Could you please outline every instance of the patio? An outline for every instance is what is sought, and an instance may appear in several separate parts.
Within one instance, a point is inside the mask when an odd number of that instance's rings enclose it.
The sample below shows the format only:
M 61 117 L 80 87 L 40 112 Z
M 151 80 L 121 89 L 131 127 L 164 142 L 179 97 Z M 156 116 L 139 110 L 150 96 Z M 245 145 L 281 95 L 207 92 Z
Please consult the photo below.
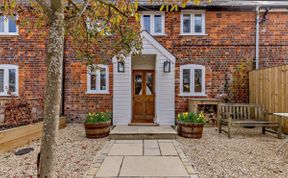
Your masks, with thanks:
M 259 129 L 246 129 L 242 128 L 232 129 L 233 139 L 228 139 L 226 134 L 219 134 L 216 127 L 204 127 L 203 139 L 186 139 L 181 137 L 177 137 L 176 141 L 180 143 L 182 146 L 187 158 L 190 159 L 193 168 L 199 175 L 199 177 L 213 177 L 217 176 L 230 177 L 288 177 L 288 145 L 285 146 L 280 153 L 275 150 L 283 143 L 284 139 L 279 139 L 269 133 L 263 135 Z M 83 177 L 93 163 L 93 160 L 105 144 L 107 139 L 94 140 L 85 138 L 85 132 L 82 124 L 70 124 L 65 128 L 60 130 L 58 141 L 59 147 L 57 151 L 57 175 L 60 177 Z M 7 153 L 0 155 L 0 177 L 15 176 L 23 176 L 36 175 L 36 160 L 40 144 L 39 139 L 23 147 L 33 147 L 34 151 L 22 156 L 17 156 L 12 152 Z

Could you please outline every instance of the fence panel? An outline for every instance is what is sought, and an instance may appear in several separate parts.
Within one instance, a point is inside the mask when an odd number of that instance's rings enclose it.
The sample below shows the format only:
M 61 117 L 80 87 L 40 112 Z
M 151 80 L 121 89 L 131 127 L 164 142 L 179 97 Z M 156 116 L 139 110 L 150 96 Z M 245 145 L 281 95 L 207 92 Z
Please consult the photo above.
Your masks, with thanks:
M 249 99 L 250 103 L 261 105 L 269 112 L 284 112 L 288 113 L 288 65 L 283 65 L 281 66 L 251 71 L 249 74 Z M 283 119 L 283 131 L 288 134 L 288 119 Z M 270 116 L 269 119 L 276 119 L 276 116 Z

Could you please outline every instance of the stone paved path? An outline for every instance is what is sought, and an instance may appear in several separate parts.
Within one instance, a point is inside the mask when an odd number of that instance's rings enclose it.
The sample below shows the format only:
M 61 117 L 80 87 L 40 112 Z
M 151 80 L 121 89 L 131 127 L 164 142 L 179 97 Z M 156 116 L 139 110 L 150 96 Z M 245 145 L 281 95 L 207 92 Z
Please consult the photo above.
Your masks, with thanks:
M 191 165 L 190 160 L 186 156 L 182 149 L 180 144 L 174 140 L 112 140 L 107 142 L 101 151 L 99 151 L 92 164 L 90 168 L 87 172 L 85 176 L 88 178 L 97 177 L 176 177 L 194 177 L 198 177 L 196 173 Z

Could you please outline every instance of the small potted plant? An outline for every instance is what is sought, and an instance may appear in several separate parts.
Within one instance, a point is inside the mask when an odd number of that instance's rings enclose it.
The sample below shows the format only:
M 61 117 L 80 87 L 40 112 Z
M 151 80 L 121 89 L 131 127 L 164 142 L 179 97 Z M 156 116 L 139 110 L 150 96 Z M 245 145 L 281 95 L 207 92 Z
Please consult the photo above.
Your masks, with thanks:
M 87 138 L 102 138 L 108 136 L 110 132 L 110 128 L 111 124 L 112 114 L 109 112 L 97 112 L 95 113 L 89 113 L 86 118 L 85 124 L 84 124 Z
M 206 121 L 205 117 L 202 111 L 200 114 L 193 112 L 184 112 L 186 113 L 182 113 L 178 114 L 177 121 L 177 125 L 178 135 L 188 138 L 193 138 L 197 139 L 202 138 L 203 128 Z

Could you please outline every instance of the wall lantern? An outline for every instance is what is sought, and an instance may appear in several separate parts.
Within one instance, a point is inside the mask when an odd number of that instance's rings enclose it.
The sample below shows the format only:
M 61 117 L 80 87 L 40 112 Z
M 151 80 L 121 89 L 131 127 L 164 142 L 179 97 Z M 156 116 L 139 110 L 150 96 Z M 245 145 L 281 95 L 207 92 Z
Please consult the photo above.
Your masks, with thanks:
M 164 73 L 170 73 L 171 69 L 171 61 L 167 60 L 164 62 L 164 64 L 163 69 Z
M 125 71 L 125 66 L 124 61 L 118 61 L 118 72 L 120 73 L 124 73 Z

